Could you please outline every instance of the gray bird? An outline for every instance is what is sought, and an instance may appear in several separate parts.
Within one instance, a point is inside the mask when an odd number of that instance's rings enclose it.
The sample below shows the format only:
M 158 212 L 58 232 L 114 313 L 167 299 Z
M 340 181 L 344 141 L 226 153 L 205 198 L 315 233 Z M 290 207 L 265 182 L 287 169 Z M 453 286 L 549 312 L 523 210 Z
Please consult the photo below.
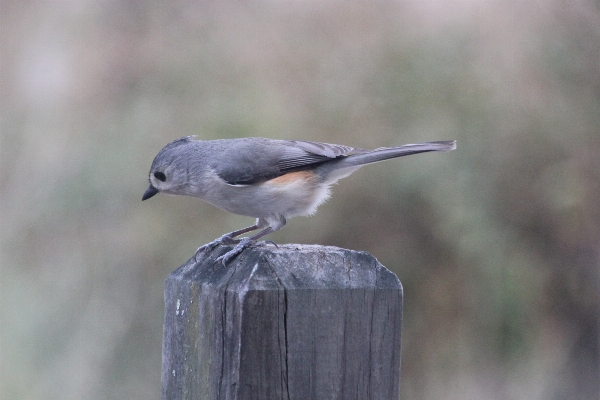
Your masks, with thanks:
M 197 197 L 219 208 L 237 214 L 257 218 L 255 225 L 228 233 L 197 250 L 196 255 L 205 249 L 221 244 L 236 244 L 233 249 L 217 259 L 225 264 L 258 239 L 283 227 L 290 217 L 312 215 L 319 205 L 329 197 L 331 185 L 365 165 L 393 158 L 433 151 L 447 152 L 456 149 L 456 141 L 442 141 L 367 150 L 340 145 L 307 141 L 292 141 L 257 138 L 226 139 L 204 141 L 188 136 L 173 141 L 165 146 L 154 159 L 149 174 L 149 185 L 141 200 L 147 200 L 160 192 L 175 195 L 187 195 Z M 253 236 L 235 239 L 240 235 L 256 230 L 261 230 Z

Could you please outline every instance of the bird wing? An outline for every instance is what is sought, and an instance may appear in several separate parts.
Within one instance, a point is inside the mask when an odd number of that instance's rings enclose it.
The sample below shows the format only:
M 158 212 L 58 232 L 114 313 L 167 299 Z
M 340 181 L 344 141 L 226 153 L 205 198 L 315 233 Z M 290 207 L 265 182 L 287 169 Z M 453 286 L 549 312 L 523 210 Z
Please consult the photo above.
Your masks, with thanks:
M 288 141 L 253 138 L 233 139 L 223 152 L 221 160 L 225 159 L 229 162 L 218 162 L 213 168 L 219 177 L 229 184 L 240 186 L 250 185 L 276 178 L 287 173 L 309 169 L 317 165 L 346 155 L 352 152 L 359 150 L 348 146 L 308 141 Z

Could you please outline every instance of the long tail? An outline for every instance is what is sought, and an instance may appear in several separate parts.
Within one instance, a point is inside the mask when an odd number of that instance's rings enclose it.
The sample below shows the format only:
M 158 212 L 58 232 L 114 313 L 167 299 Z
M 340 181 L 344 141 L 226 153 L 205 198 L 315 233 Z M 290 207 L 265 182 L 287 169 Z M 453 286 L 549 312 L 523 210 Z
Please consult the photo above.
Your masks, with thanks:
M 398 147 L 382 148 L 350 155 L 324 164 L 320 168 L 327 180 L 334 181 L 349 175 L 361 166 L 382 161 L 393 158 L 401 157 L 420 153 L 437 151 L 442 152 L 447 152 L 456 149 L 456 141 L 441 141 L 416 144 L 409 144 Z
M 456 149 L 456 141 L 437 141 L 418 144 L 409 144 L 398 147 L 382 148 L 368 152 L 351 155 L 340 161 L 340 164 L 344 164 L 344 166 L 355 166 L 373 163 L 393 158 L 426 152 L 438 151 L 443 152 L 447 152 Z

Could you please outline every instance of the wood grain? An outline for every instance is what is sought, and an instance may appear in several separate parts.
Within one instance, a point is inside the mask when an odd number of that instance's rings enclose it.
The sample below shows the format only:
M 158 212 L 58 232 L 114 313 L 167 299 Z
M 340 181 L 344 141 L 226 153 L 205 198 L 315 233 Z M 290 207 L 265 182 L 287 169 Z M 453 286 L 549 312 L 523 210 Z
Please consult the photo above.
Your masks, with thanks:
M 398 399 L 400 376 L 400 349 L 403 293 L 399 279 L 367 253 L 322 246 L 284 245 L 275 246 L 267 244 L 247 249 L 226 267 L 213 261 L 232 247 L 220 246 L 200 257 L 198 264 L 192 259 L 169 275 L 165 285 L 165 319 L 163 343 L 162 399 Z

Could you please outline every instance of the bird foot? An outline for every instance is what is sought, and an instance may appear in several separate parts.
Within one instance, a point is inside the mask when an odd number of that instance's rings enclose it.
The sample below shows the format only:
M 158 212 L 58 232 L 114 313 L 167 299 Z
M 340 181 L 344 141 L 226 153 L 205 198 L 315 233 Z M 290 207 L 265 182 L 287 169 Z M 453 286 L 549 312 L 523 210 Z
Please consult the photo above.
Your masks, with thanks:
M 226 234 L 219 238 L 198 248 L 194 257 L 195 261 L 198 262 L 198 255 L 207 250 L 211 250 L 222 244 L 229 245 L 235 245 L 234 248 L 216 259 L 214 263 L 220 262 L 224 267 L 230 261 L 238 255 L 245 249 L 251 246 L 258 245 L 271 244 L 278 248 L 276 243 L 270 240 L 257 242 L 256 240 L 249 237 L 245 237 L 241 239 L 235 239 L 228 234 Z
M 219 262 L 226 267 L 227 263 L 241 253 L 245 249 L 250 246 L 256 243 L 256 241 L 248 237 L 245 237 L 239 240 L 234 248 L 223 255 L 219 257 L 215 260 L 215 263 Z
M 229 245 L 236 244 L 240 243 L 240 240 L 235 239 L 228 234 L 226 234 L 198 248 L 194 256 L 196 263 L 198 262 L 198 255 L 207 250 L 211 250 L 219 245 L 224 244 Z

